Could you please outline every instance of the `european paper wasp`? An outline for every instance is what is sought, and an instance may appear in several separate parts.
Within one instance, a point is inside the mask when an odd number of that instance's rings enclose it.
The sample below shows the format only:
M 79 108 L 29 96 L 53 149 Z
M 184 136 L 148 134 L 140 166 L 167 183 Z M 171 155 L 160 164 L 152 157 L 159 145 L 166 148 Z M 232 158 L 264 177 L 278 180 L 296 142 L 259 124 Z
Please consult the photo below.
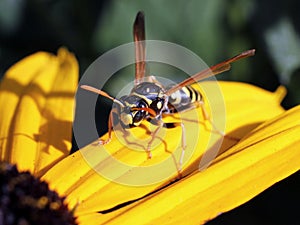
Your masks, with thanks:
M 197 73 L 183 81 L 175 85 L 166 87 L 156 80 L 154 76 L 149 76 L 146 73 L 145 48 L 145 29 L 144 14 L 140 11 L 136 17 L 133 27 L 133 31 L 135 51 L 135 75 L 134 86 L 129 94 L 117 99 L 105 92 L 96 88 L 86 85 L 82 85 L 79 87 L 98 94 L 112 100 L 117 107 L 111 110 L 108 123 L 108 139 L 105 140 L 99 139 L 99 144 L 104 145 L 108 143 L 111 139 L 113 126 L 114 116 L 118 115 L 118 120 L 124 128 L 128 128 L 140 125 L 142 121 L 147 120 L 158 127 L 151 134 L 151 139 L 148 144 L 146 150 L 149 159 L 152 157 L 151 150 L 151 145 L 159 130 L 163 127 L 181 126 L 182 129 L 181 140 L 182 151 L 179 162 L 181 166 L 184 155 L 184 151 L 186 147 L 185 138 L 185 132 L 183 123 L 164 123 L 161 117 L 165 114 L 171 114 L 197 107 L 202 107 L 203 116 L 207 120 L 214 126 L 213 122 L 209 120 L 208 116 L 203 105 L 204 103 L 201 93 L 196 90 L 189 85 L 201 80 L 229 70 L 231 66 L 230 64 L 238 60 L 255 55 L 255 49 L 246 51 L 229 59 Z

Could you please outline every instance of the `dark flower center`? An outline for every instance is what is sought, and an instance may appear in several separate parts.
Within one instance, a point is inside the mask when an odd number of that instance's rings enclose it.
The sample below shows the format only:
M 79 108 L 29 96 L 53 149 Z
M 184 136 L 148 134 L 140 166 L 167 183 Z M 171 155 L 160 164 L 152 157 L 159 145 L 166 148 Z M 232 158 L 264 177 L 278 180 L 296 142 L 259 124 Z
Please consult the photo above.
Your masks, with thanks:
M 42 224 L 46 225 L 51 224 L 56 225 L 77 224 L 76 219 L 73 214 L 64 202 L 65 198 L 60 197 L 56 192 L 49 190 L 47 183 L 41 181 L 37 178 L 32 176 L 29 172 L 19 172 L 15 166 L 4 162 L 0 162 L 0 224 L 12 225 L 13 224 L 27 225 L 32 224 Z

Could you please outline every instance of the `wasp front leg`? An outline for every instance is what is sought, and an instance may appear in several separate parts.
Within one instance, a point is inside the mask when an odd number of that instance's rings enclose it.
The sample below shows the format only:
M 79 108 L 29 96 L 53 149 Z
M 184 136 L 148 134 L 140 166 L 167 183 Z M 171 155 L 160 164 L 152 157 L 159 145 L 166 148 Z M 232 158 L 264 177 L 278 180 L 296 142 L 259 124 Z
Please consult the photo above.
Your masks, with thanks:
M 109 115 L 108 124 L 108 138 L 104 140 L 100 138 L 98 140 L 98 144 L 100 145 L 104 145 L 110 142 L 112 137 L 113 121 L 113 114 L 112 109 Z

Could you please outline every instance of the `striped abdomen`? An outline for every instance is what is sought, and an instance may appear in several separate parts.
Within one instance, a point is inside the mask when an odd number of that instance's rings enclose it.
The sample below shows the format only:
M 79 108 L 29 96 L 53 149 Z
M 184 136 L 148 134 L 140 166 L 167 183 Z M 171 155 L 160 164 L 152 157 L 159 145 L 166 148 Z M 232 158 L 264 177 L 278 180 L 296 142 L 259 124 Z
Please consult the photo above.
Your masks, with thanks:
M 190 86 L 186 86 L 175 92 L 169 96 L 168 100 L 168 104 L 169 112 L 171 113 L 179 111 L 182 111 L 191 108 L 192 108 L 196 105 L 194 103 L 202 100 L 202 95 L 196 90 Z

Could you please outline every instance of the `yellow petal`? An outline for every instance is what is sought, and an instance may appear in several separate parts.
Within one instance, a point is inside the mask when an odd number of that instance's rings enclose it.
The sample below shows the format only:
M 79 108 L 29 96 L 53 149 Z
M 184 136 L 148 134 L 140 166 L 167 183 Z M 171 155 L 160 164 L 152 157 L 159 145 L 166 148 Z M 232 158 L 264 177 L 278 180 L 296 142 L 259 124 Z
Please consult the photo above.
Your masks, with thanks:
M 114 133 L 111 142 L 104 146 L 92 144 L 61 161 L 45 174 L 43 178 L 50 183 L 51 187 L 63 195 L 66 195 L 71 207 L 78 204 L 77 214 L 106 210 L 128 201 L 139 198 L 167 184 L 178 177 L 178 168 L 176 168 L 181 151 L 180 143 L 181 127 L 165 130 L 164 142 L 156 147 L 152 152 L 153 157 L 147 160 L 147 155 L 144 150 L 138 151 L 132 151 L 129 144 L 121 143 Z M 245 84 L 230 82 L 219 82 L 224 92 L 224 99 L 227 113 L 226 120 L 226 132 L 240 138 L 240 133 L 234 131 L 243 127 L 243 136 L 260 123 L 279 114 L 284 111 L 280 106 L 280 98 L 278 92 L 273 93 Z M 201 123 L 188 119 L 198 116 L 200 121 L 204 121 L 200 108 L 193 110 L 188 110 L 180 115 L 185 124 L 187 143 L 193 143 L 193 146 L 187 146 L 186 155 L 190 154 L 190 159 L 186 161 L 181 172 L 183 176 L 188 174 L 198 169 L 202 154 L 206 149 L 211 149 L 220 141 L 221 135 L 212 131 Z M 129 143 L 138 140 L 149 140 L 149 136 L 144 127 L 131 128 L 127 138 Z M 237 142 L 234 140 L 225 138 L 221 152 Z M 209 82 L 205 82 L 200 86 L 207 89 L 214 85 Z M 178 120 L 177 115 L 163 118 L 170 121 Z M 233 92 L 243 91 L 248 94 L 235 94 L 231 96 Z M 218 102 L 222 103 L 223 99 L 214 99 Z M 268 105 L 268 113 L 264 112 Z M 199 130 L 199 138 L 195 133 Z M 249 117 L 249 112 L 254 116 Z M 207 107 L 211 104 L 207 102 Z M 225 116 L 220 114 L 215 116 Z
M 219 82 L 224 96 L 224 101 L 226 105 L 226 128 L 230 130 L 229 132 L 233 132 L 233 136 L 241 138 L 252 129 L 261 123 L 279 114 L 284 111 L 280 104 L 282 100 L 286 93 L 286 89 L 281 86 L 273 93 L 262 89 L 258 87 L 245 83 L 235 82 Z
M 84 214 L 85 215 L 80 215 L 77 219 L 78 224 L 83 225 L 98 225 L 103 223 L 101 222 L 105 222 L 104 218 L 108 218 L 106 219 L 109 220 L 109 218 L 99 213 L 95 212 L 94 213 Z
M 139 224 L 184 224 L 188 218 L 190 224 L 202 224 L 224 212 L 228 211 L 244 203 L 275 183 L 281 180 L 300 169 L 300 164 L 298 160 L 300 153 L 299 149 L 300 143 L 299 135 L 300 129 L 300 105 L 263 124 L 254 131 L 246 138 L 222 155 L 216 159 L 212 166 L 203 171 L 195 173 L 165 189 L 131 206 L 127 206 L 127 211 L 116 215 L 114 220 L 110 221 L 109 225 L 121 223 L 128 224 L 136 223 Z
M 19 170 L 30 170 L 33 174 L 40 175 L 45 170 L 58 160 L 68 154 L 71 147 L 71 128 L 73 117 L 74 96 L 78 77 L 78 65 L 74 56 L 65 49 L 61 48 L 58 52 L 58 56 L 43 52 L 40 52 L 27 57 L 10 68 L 6 73 L 0 87 L 0 107 L 1 111 L 0 128 L 0 137 L 1 159 L 18 165 Z

